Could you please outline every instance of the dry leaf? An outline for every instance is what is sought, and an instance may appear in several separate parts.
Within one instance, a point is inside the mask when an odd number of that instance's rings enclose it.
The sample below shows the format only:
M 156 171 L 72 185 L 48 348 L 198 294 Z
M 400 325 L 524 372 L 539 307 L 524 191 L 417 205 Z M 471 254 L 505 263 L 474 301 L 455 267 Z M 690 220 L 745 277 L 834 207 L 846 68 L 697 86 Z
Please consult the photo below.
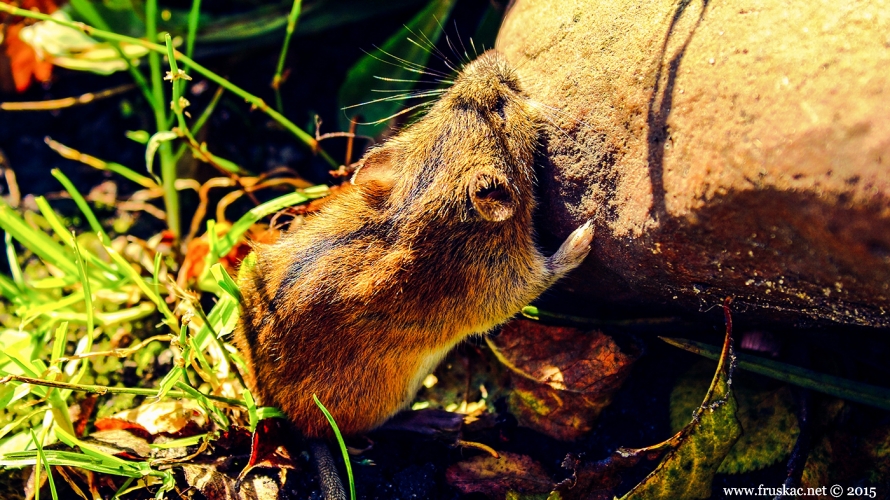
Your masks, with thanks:
M 254 224 L 247 233 L 245 237 L 240 238 L 228 253 L 220 258 L 220 261 L 230 275 L 237 275 L 236 270 L 242 261 L 252 250 L 252 243 L 272 243 L 278 239 L 279 231 L 269 228 L 262 224 Z M 177 284 L 185 288 L 189 281 L 201 277 L 204 272 L 205 260 L 210 250 L 210 243 L 207 233 L 191 240 L 187 246 L 186 254 L 177 279 Z M 227 233 L 231 226 L 227 223 L 219 222 L 216 226 L 216 232 L 217 238 L 222 238 Z
M 724 302 L 724 311 L 727 327 L 722 351 L 715 374 L 703 402 L 690 417 L 690 422 L 678 433 L 667 441 L 650 448 L 668 449 L 663 459 L 652 472 L 625 495 L 621 500 L 643 500 L 657 498 L 687 499 L 710 498 L 712 491 L 712 481 L 719 467 L 742 433 L 741 426 L 736 416 L 737 404 L 731 389 L 733 368 L 735 356 L 732 349 L 732 326 L 729 306 L 731 298 Z
M 640 356 L 640 349 L 633 344 L 623 352 L 612 338 L 599 331 L 583 331 L 575 328 L 547 326 L 536 322 L 519 320 L 507 324 L 499 335 L 487 341 L 499 359 L 513 371 L 514 390 L 509 400 L 511 412 L 516 415 L 521 425 L 530 427 L 557 439 L 568 440 L 574 439 L 589 431 L 602 410 L 611 402 L 612 396 L 628 375 L 633 362 Z
M 148 403 L 132 409 L 118 413 L 109 418 L 96 421 L 96 427 L 101 429 L 124 428 L 123 424 L 115 424 L 114 421 L 120 421 L 140 426 L 151 435 L 163 433 L 170 435 L 189 434 L 185 431 L 203 429 L 207 423 L 207 417 L 198 404 L 190 400 L 182 400 L 178 401 L 165 401 Z M 130 429 L 136 426 L 131 425 Z
M 138 436 L 133 433 L 123 429 L 111 429 L 98 431 L 88 436 L 84 441 L 89 442 L 96 448 L 101 450 L 109 454 L 122 458 L 137 460 L 145 459 L 151 455 L 151 448 L 146 438 Z
M 212 465 L 187 464 L 182 466 L 186 482 L 199 491 L 208 499 L 221 500 L 278 500 L 279 486 L 274 480 L 267 476 L 255 475 L 242 482 L 237 489 L 235 485 L 236 481 L 228 476 L 220 472 Z
M 283 444 L 286 440 L 285 435 L 290 425 L 283 419 L 275 418 L 261 420 L 252 436 L 251 453 L 249 461 L 238 477 L 238 481 L 242 481 L 250 471 L 257 467 L 297 469 L 287 449 Z
M 508 492 L 531 493 L 547 493 L 555 486 L 549 476 L 540 464 L 527 456 L 503 451 L 498 459 L 488 455 L 480 455 L 453 465 L 446 470 L 447 482 L 465 494 L 480 493 L 487 495 L 491 498 L 504 498 Z

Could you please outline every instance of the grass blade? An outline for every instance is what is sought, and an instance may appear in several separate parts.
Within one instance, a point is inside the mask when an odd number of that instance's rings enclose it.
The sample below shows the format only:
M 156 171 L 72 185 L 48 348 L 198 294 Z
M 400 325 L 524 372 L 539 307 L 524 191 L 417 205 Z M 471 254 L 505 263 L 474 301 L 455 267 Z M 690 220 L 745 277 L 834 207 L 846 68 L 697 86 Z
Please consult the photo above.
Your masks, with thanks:
M 193 56 L 195 41 L 200 18 L 201 0 L 193 0 L 188 17 L 188 29 L 186 41 L 186 56 L 190 58 Z M 184 71 L 188 71 L 188 65 L 183 66 Z
M 41 463 L 45 468 L 53 500 L 58 500 L 58 496 L 50 466 L 46 458 L 41 441 L 37 439 L 33 429 L 29 429 L 30 434 L 36 448 L 37 454 L 35 465 L 35 494 L 34 499 L 39 500 L 39 493 L 40 487 L 39 472 Z
M 18 257 L 15 251 L 11 234 L 7 231 L 4 236 L 7 258 L 10 269 L 10 273 L 12 277 L 13 285 L 19 290 L 24 289 L 24 281 L 21 268 L 19 264 Z
M 178 331 L 178 322 L 166 303 L 163 299 L 132 266 L 127 260 L 109 246 L 104 246 L 107 252 L 128 278 L 136 284 L 149 300 L 153 302 L 165 319 L 165 323 L 174 331 Z
M 152 179 L 137 173 L 131 169 L 121 164 L 113 162 L 107 162 L 98 158 L 83 153 L 65 145 L 46 137 L 44 141 L 47 145 L 62 157 L 85 164 L 98 170 L 109 171 L 117 174 L 147 189 L 159 188 L 156 182 Z
M 222 237 L 218 241 L 217 253 L 214 259 L 218 259 L 220 255 L 225 255 L 232 249 L 237 242 L 250 228 L 254 224 L 266 216 L 272 214 L 290 206 L 306 202 L 311 199 L 309 193 L 294 192 L 269 201 L 251 209 L 247 213 L 234 223 L 228 232 Z M 312 197 L 318 197 L 323 196 L 323 194 L 319 194 Z M 325 188 L 325 194 L 327 194 L 327 189 Z
M 835 397 L 883 409 L 890 410 L 890 389 L 853 381 L 784 363 L 746 354 L 737 354 L 739 368 L 766 376 L 771 378 Z M 659 337 L 664 341 L 674 346 L 710 359 L 718 359 L 720 350 L 715 346 L 685 339 Z
M 286 31 L 276 70 L 273 80 L 271 85 L 275 93 L 276 103 L 276 107 L 279 112 L 284 112 L 280 91 L 280 86 L 282 82 L 282 77 L 285 62 L 291 38 L 295 30 L 296 26 L 301 10 L 301 0 L 294 0 L 290 13 L 288 17 Z
M 337 425 L 333 417 L 314 393 L 312 396 L 314 401 L 323 413 L 331 426 L 337 439 L 344 462 L 347 473 L 351 500 L 355 500 L 356 496 L 355 492 L 354 481 L 351 465 L 347 449 L 345 443 Z
M 45 261 L 60 269 L 66 274 L 76 276 L 78 272 L 76 264 L 70 257 L 70 253 L 61 245 L 44 232 L 31 228 L 6 202 L 0 199 L 0 227 L 26 248 Z
M 41 213 L 59 238 L 73 250 L 76 244 L 74 236 L 54 212 L 48 202 L 43 196 L 35 197 L 35 201 Z M 111 281 L 120 279 L 120 273 L 112 266 L 97 256 L 91 253 L 85 254 L 92 264 L 105 273 L 94 272 L 93 277 L 106 284 Z
M 52 169 L 51 173 L 64 187 L 87 220 L 93 232 L 98 234 L 100 241 L 104 244 L 110 244 L 110 239 L 100 223 L 84 198 L 70 180 L 58 169 Z
M 86 340 L 82 350 L 75 350 L 75 355 L 84 353 L 88 353 L 92 350 L 93 340 L 93 336 L 95 329 L 95 322 L 91 289 L 89 281 L 87 276 L 86 267 L 79 245 L 75 242 L 74 247 L 77 257 L 77 261 L 80 278 L 83 289 L 84 300 L 87 323 Z M 75 384 L 81 380 L 89 368 L 89 359 L 83 359 L 79 370 L 76 375 L 72 378 L 71 382 Z

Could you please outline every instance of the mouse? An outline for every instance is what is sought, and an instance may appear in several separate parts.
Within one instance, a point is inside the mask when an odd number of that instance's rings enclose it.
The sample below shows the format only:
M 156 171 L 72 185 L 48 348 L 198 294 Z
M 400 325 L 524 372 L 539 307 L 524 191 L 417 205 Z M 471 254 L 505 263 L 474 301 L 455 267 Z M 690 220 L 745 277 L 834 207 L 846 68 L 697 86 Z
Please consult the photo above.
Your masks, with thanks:
M 423 117 L 363 155 L 351 179 L 352 188 L 337 195 L 274 243 L 257 245 L 238 273 L 243 312 L 234 338 L 250 372 L 244 377 L 261 404 L 280 408 L 305 438 L 332 438 L 332 429 L 312 398 L 314 393 L 332 414 L 343 436 L 361 435 L 378 427 L 410 404 L 424 379 L 453 347 L 470 336 L 484 334 L 503 324 L 565 274 L 576 267 L 588 256 L 594 232 L 591 220 L 573 231 L 554 254 L 547 256 L 538 246 L 532 220 L 536 205 L 534 160 L 542 120 L 523 89 L 519 77 L 499 52 L 491 49 L 465 65 L 454 81 Z

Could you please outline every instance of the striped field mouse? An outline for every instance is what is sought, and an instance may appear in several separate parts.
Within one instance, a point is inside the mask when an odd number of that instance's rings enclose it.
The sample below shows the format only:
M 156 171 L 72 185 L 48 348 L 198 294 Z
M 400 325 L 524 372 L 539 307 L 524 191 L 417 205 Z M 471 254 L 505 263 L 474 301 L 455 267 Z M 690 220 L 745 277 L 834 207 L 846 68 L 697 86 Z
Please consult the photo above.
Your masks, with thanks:
M 331 428 L 311 397 L 317 394 L 346 436 L 373 430 L 410 403 L 421 383 L 450 349 L 470 335 L 482 334 L 503 323 L 586 258 L 594 232 L 590 222 L 576 229 L 552 256 L 546 257 L 537 246 L 532 218 L 535 209 L 533 160 L 540 128 L 539 114 L 530 104 L 514 71 L 496 51 L 488 51 L 466 66 L 424 117 L 365 155 L 352 179 L 354 188 L 335 197 L 293 231 L 283 234 L 275 244 L 257 245 L 250 263 L 242 266 L 239 283 L 244 298 L 242 320 L 234 338 L 249 367 L 248 381 L 263 404 L 280 407 L 307 438 L 332 436 Z

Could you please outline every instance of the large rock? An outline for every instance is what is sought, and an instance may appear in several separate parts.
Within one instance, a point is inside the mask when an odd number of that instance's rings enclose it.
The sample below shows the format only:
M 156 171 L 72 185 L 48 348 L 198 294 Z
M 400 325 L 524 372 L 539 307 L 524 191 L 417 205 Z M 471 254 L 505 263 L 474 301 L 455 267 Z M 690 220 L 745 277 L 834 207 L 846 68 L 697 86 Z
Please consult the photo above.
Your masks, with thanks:
M 518 70 L 530 93 L 559 129 L 550 127 L 543 138 L 549 162 L 542 174 L 542 214 L 554 236 L 563 237 L 586 219 L 594 217 L 598 230 L 592 254 L 572 286 L 603 303 L 675 303 L 692 309 L 718 303 L 728 294 L 771 317 L 890 327 L 890 31 L 890 2 L 862 2 L 755 0 L 694 1 L 580 0 L 516 0 L 500 32 L 498 47 Z

